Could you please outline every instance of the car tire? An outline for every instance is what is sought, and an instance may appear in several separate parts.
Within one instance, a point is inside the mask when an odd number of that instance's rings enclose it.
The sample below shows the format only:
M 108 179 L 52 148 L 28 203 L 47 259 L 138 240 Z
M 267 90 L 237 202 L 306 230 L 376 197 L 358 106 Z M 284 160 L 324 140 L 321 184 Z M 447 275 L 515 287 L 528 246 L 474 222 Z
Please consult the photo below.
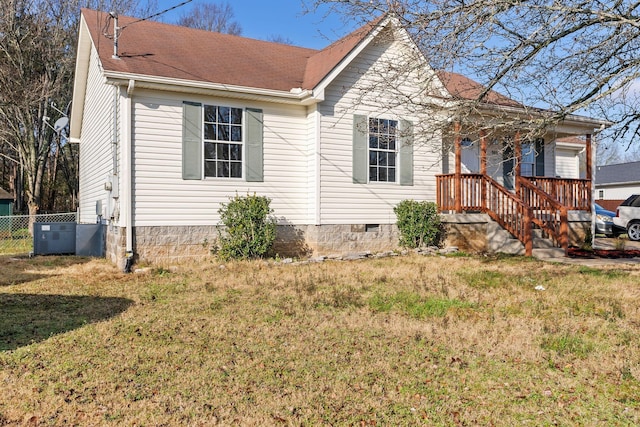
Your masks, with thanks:
M 640 222 L 635 222 L 629 223 L 627 227 L 627 234 L 630 240 L 635 241 L 640 241 Z

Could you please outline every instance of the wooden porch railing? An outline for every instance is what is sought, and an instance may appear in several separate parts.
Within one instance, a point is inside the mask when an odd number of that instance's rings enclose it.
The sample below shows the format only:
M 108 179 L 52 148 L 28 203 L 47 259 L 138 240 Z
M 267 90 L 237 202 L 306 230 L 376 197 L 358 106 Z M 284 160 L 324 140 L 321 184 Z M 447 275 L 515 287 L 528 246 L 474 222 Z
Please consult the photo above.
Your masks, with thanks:
M 518 187 L 518 197 L 523 203 L 531 208 L 532 222 L 551 237 L 556 245 L 564 249 L 566 256 L 568 249 L 568 207 L 564 205 L 527 179 L 522 179 Z
M 483 197 L 483 174 L 461 174 L 461 194 L 459 198 L 460 205 L 464 211 L 484 211 L 483 206 L 484 206 Z M 437 202 L 440 210 L 456 210 L 456 203 L 455 174 L 437 175 Z
M 489 176 L 481 174 L 460 174 L 461 183 L 460 188 L 461 195 L 457 195 L 455 191 L 456 174 L 447 174 L 445 175 L 437 175 L 437 203 L 441 211 L 477 211 L 488 214 L 495 221 L 517 238 L 525 245 L 525 253 L 530 256 L 532 252 L 531 225 L 532 221 L 531 214 L 531 209 L 514 195 Z
M 578 210 L 591 211 L 591 184 L 590 180 L 584 179 L 571 179 L 540 177 L 520 177 L 521 182 L 527 181 L 534 185 L 555 199 L 569 210 Z
M 531 257 L 533 248 L 532 225 L 532 209 L 512 193 L 489 176 L 484 177 L 487 188 L 487 197 L 484 211 L 490 217 L 524 244 L 525 248 L 525 254 Z
M 487 214 L 524 244 L 526 255 L 531 256 L 533 246 L 532 224 L 535 224 L 552 238 L 555 244 L 568 251 L 568 210 L 590 210 L 590 183 L 586 180 L 543 178 L 525 178 L 519 180 L 518 194 L 512 193 L 486 174 L 460 174 L 460 194 L 456 194 L 456 174 L 436 175 L 437 183 L 437 203 L 441 211 L 479 211 Z M 559 193 L 561 201 L 553 196 Z

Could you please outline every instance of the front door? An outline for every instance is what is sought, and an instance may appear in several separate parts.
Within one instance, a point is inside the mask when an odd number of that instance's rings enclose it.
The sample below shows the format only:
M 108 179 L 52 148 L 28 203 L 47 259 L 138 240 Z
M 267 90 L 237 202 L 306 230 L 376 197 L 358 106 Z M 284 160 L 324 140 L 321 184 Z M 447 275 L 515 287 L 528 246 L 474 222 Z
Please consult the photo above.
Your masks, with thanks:
M 464 138 L 461 142 L 461 161 L 462 165 L 463 173 L 479 173 L 480 169 L 479 152 L 478 141 L 475 142 L 468 138 Z

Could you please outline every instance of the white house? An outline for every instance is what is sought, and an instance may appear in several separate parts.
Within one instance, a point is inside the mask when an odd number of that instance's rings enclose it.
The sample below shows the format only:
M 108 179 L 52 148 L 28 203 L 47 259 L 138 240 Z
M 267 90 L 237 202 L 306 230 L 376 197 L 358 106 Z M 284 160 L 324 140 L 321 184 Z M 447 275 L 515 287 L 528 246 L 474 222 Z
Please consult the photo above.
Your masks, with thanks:
M 631 195 L 636 194 L 640 194 L 640 161 L 630 162 L 607 165 L 597 166 L 595 173 L 595 188 L 597 202 L 607 209 L 615 211 L 618 206 Z
M 392 249 L 398 245 L 393 207 L 404 199 L 439 201 L 443 210 L 496 210 L 488 204 L 468 204 L 463 190 L 444 194 L 442 188 L 454 189 L 463 180 L 462 161 L 470 165 L 469 174 L 480 173 L 513 192 L 530 184 L 521 184 L 520 175 L 538 177 L 538 183 L 553 193 L 552 180 L 558 175 L 556 157 L 562 148 L 554 143 L 559 136 L 590 135 L 602 122 L 572 115 L 537 142 L 518 142 L 508 156 L 497 141 L 485 141 L 482 126 L 456 122 L 450 137 L 435 129 L 427 133 L 423 129 L 443 114 L 436 108 L 418 108 L 414 105 L 440 105 L 472 96 L 478 85 L 459 75 L 434 72 L 406 33 L 395 26 L 393 17 L 383 16 L 319 51 L 119 16 L 117 44 L 113 40 L 114 17 L 98 11 L 82 9 L 71 120 L 70 140 L 80 143 L 79 222 L 107 224 L 107 254 L 114 262 L 123 263 L 128 256 L 155 262 L 207 255 L 219 221 L 218 208 L 236 194 L 254 193 L 269 197 L 280 226 L 277 251 L 284 253 L 303 249 L 317 253 Z M 522 106 L 492 92 L 483 108 L 487 115 L 522 114 Z M 584 210 L 591 200 L 587 201 L 563 200 L 571 209 Z M 398 94 L 421 101 L 403 105 Z M 590 154 L 590 136 L 582 147 Z M 385 79 L 393 79 L 394 85 L 382 85 Z M 590 176 L 579 185 L 590 185 Z

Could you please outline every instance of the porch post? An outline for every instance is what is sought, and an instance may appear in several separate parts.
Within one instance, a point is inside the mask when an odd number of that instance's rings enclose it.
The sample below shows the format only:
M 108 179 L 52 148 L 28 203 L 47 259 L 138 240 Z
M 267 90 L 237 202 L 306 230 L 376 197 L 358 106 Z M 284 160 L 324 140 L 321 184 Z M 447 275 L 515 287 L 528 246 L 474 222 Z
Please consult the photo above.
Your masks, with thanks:
M 480 137 L 480 172 L 482 176 L 481 187 L 481 205 L 484 211 L 486 209 L 486 185 L 485 180 L 487 173 L 487 150 L 486 131 L 482 128 L 479 133 Z
M 454 186 L 455 188 L 455 210 L 458 214 L 462 212 L 462 194 L 461 171 L 461 143 L 460 130 L 461 126 L 460 123 L 456 121 L 454 124 L 454 133 L 455 155 L 455 182 Z
M 514 175 L 515 173 L 514 180 L 514 186 L 516 194 L 519 194 L 520 185 L 521 165 L 522 150 L 520 138 L 520 131 L 516 131 L 514 142 L 515 170 Z
M 585 148 L 586 172 L 585 177 L 587 181 L 587 193 L 588 201 L 587 205 L 589 208 L 589 212 L 591 209 L 593 195 L 592 192 L 592 178 L 593 180 L 592 171 L 593 171 L 592 164 L 592 134 L 586 134 Z

